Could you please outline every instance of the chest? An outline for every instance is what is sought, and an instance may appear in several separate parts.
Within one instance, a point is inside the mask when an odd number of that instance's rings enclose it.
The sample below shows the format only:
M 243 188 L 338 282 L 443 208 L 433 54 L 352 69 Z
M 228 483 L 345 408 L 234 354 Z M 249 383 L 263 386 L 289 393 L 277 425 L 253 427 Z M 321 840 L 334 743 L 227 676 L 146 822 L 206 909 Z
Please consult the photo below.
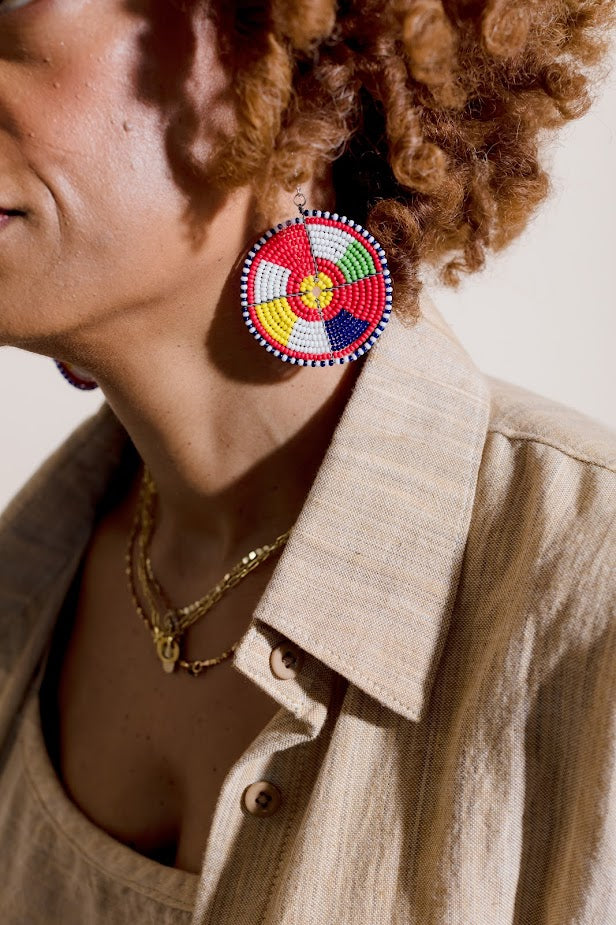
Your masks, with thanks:
M 109 538 L 99 534 L 94 536 L 80 574 L 75 581 L 54 635 L 41 696 L 43 729 L 50 757 L 69 797 L 91 821 L 116 839 L 160 863 L 198 873 L 221 787 L 228 771 L 279 709 L 278 703 L 235 669 L 229 659 L 194 678 L 184 671 L 164 674 L 147 629 L 136 613 L 125 587 L 122 556 L 108 544 Z M 187 640 L 187 658 L 208 658 L 223 653 L 244 633 L 267 576 L 263 574 L 253 585 L 238 586 L 229 600 L 216 605 L 216 619 L 199 627 L 199 635 Z

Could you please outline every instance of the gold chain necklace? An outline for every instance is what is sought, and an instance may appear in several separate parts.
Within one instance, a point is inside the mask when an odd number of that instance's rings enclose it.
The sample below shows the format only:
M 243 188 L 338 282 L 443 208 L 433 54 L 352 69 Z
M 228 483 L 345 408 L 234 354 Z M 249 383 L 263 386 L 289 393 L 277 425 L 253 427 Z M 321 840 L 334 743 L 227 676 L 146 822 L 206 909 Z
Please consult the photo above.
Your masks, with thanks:
M 157 492 L 149 471 L 144 467 L 137 508 L 126 552 L 126 571 L 130 593 L 136 610 L 152 634 L 153 642 L 164 671 L 171 674 L 177 665 L 195 677 L 208 668 L 220 663 L 231 656 L 239 644 L 239 640 L 219 656 L 202 660 L 188 660 L 180 658 L 182 637 L 190 626 L 209 611 L 225 592 L 236 585 L 259 565 L 276 552 L 287 542 L 290 530 L 276 538 L 273 544 L 263 546 L 249 552 L 202 598 L 184 607 L 174 608 L 154 575 L 151 561 L 148 553 L 155 527 L 154 509 Z M 138 537 L 137 578 L 149 610 L 149 616 L 143 609 L 137 596 L 133 558 Z M 162 600 L 165 609 L 161 615 L 155 599 L 156 594 Z

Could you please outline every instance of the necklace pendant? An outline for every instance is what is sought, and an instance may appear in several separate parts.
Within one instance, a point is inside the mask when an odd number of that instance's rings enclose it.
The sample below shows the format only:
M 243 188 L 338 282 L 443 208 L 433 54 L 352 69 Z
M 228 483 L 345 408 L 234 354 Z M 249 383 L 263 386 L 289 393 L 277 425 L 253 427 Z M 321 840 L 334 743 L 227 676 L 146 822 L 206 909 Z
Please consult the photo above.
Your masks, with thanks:
M 178 642 L 171 636 L 161 635 L 156 642 L 156 648 L 158 656 L 161 661 L 163 669 L 166 673 L 173 673 L 180 654 L 180 648 Z

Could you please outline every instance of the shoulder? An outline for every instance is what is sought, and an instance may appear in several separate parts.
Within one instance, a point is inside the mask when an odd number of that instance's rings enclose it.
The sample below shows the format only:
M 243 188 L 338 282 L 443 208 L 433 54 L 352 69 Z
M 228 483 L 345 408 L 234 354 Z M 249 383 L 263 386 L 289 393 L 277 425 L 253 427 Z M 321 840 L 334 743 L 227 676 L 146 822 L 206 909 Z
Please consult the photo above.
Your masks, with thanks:
M 490 393 L 490 410 L 483 454 L 478 476 L 475 513 L 504 535 L 511 533 L 515 535 L 518 557 L 533 550 L 535 566 L 540 561 L 537 557 L 548 549 L 560 552 L 562 561 L 575 557 L 578 564 L 584 559 L 597 554 L 602 548 L 614 550 L 616 519 L 616 433 L 595 419 L 568 406 L 503 380 L 487 376 Z
M 491 404 L 488 434 L 498 434 L 512 441 L 525 441 L 552 448 L 571 460 L 584 464 L 601 467 L 616 475 L 616 432 L 589 416 L 566 405 L 499 378 L 486 376 L 490 391 Z
M 537 555 L 544 545 L 560 552 L 562 562 L 574 558 L 578 565 L 585 559 L 610 551 L 616 556 L 616 433 L 599 421 L 566 405 L 495 377 L 486 377 L 490 388 L 490 412 L 478 484 L 478 501 L 487 503 L 486 516 L 491 506 L 500 519 L 499 530 L 524 531 L 524 549 L 534 548 Z
M 31 519 L 45 521 L 49 512 L 53 521 L 58 515 L 71 516 L 66 506 L 67 496 L 78 495 L 81 501 L 87 496 L 99 496 L 111 473 L 118 463 L 126 447 L 127 435 L 107 403 L 103 402 L 97 411 L 79 423 L 40 464 L 0 514 L 0 551 L 13 525 Z
M 567 640 L 570 645 L 586 644 L 607 632 L 613 639 L 616 623 L 616 434 L 600 422 L 563 404 L 507 382 L 486 375 L 490 391 L 490 415 L 479 472 L 467 545 L 463 582 L 475 601 L 482 600 L 499 622 L 530 623 L 553 653 Z

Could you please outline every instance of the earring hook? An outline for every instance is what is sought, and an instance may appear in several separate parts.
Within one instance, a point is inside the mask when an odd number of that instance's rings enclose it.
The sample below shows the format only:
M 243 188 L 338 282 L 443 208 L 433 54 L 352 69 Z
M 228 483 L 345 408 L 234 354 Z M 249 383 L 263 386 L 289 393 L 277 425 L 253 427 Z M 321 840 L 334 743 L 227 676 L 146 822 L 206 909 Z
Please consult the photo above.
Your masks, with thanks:
M 304 215 L 304 208 L 306 204 L 307 200 L 302 191 L 300 186 L 297 186 L 297 190 L 293 198 L 293 202 L 298 208 L 300 215 Z

